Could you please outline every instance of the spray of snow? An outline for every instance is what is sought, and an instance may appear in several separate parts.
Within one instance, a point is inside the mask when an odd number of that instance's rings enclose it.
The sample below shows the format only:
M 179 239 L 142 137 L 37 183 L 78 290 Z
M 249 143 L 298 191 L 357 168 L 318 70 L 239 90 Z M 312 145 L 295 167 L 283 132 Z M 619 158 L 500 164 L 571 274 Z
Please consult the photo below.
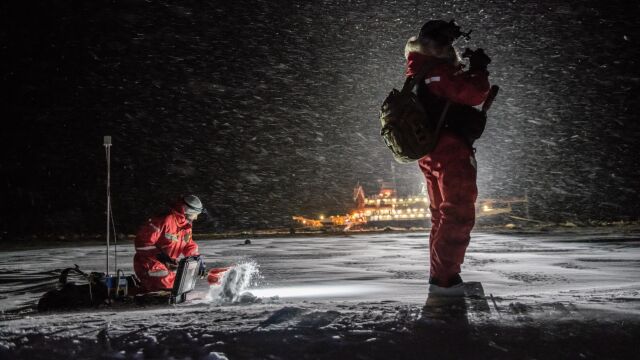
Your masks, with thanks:
M 223 275 L 219 285 L 211 285 L 207 299 L 211 302 L 220 304 L 239 303 L 254 302 L 258 299 L 252 294 L 248 290 L 251 285 L 260 278 L 259 265 L 254 261 L 249 261 L 235 265 Z

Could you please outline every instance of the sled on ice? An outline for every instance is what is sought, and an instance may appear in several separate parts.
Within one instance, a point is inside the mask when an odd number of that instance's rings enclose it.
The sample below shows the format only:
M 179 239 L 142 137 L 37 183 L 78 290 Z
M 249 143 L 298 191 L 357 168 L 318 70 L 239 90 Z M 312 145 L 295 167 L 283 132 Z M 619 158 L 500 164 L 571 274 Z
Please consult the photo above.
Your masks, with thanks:
M 107 306 L 112 307 L 117 307 L 129 305 L 167 305 L 184 303 L 189 300 L 188 296 L 195 288 L 198 277 L 198 260 L 193 257 L 184 257 L 179 263 L 173 288 L 165 291 L 146 292 L 135 275 L 126 275 L 119 269 L 115 276 L 99 272 L 84 273 L 76 264 L 74 268 L 67 268 L 62 271 L 58 281 L 58 288 L 47 292 L 40 298 L 37 307 L 38 311 L 72 310 L 84 308 Z M 214 268 L 209 270 L 207 279 L 210 285 L 219 284 L 222 277 L 229 268 Z M 79 277 L 82 283 L 79 284 L 69 279 L 71 273 Z

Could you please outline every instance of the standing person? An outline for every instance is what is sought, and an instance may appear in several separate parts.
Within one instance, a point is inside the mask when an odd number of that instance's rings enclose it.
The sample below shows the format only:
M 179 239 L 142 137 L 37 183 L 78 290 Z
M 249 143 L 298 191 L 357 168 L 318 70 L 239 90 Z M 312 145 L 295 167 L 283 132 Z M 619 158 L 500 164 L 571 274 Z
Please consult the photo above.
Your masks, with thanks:
M 460 269 L 475 221 L 475 203 L 477 196 L 476 175 L 477 171 L 472 138 L 468 137 L 468 127 L 477 126 L 472 115 L 475 110 L 470 108 L 485 101 L 490 89 L 487 68 L 490 60 L 481 49 L 470 53 L 470 69 L 465 72 L 459 56 L 453 45 L 454 40 L 463 35 L 454 21 L 432 20 L 424 24 L 418 37 L 413 37 L 406 43 L 407 77 L 415 76 L 426 64 L 432 66 L 417 86 L 417 95 L 429 117 L 439 119 L 442 112 L 446 111 L 443 127 L 435 149 L 418 161 L 419 166 L 425 177 L 429 196 L 432 226 L 429 239 L 430 259 L 429 293 L 449 295 L 464 295 L 460 273 Z
M 189 195 L 181 198 L 172 205 L 168 213 L 162 216 L 152 218 L 138 230 L 135 240 L 134 270 L 144 290 L 148 292 L 152 291 L 171 290 L 174 284 L 178 263 L 178 259 L 181 255 L 187 257 L 196 255 L 199 259 L 199 275 L 204 277 L 206 268 L 199 251 L 198 246 L 192 238 L 192 224 L 204 210 L 202 203 L 199 198 L 193 195 Z

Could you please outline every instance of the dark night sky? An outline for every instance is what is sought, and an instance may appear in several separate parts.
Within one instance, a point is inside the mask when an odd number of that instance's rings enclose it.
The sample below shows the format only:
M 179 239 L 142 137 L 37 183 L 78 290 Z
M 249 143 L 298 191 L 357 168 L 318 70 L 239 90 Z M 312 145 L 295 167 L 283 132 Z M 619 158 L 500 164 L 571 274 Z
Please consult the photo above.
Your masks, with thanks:
M 531 196 L 533 216 L 540 219 L 638 219 L 640 213 L 639 120 L 640 50 L 639 3 L 626 1 L 435 1 L 430 7 L 424 1 L 187 1 L 82 1 L 2 2 L 0 16 L 2 26 L 3 140 L 0 189 L 2 196 L 2 233 L 101 233 L 105 206 L 105 164 L 102 135 L 113 135 L 113 199 L 115 216 L 121 231 L 132 232 L 138 223 L 180 193 L 198 193 L 214 215 L 212 220 L 199 226 L 212 230 L 282 226 L 288 224 L 290 215 L 341 212 L 350 207 L 352 187 L 360 181 L 369 192 L 377 190 L 379 180 L 392 180 L 392 157 L 379 138 L 378 107 L 391 88 L 402 85 L 404 65 L 403 50 L 406 39 L 416 33 L 424 21 L 433 18 L 455 19 L 465 29 L 473 29 L 472 39 L 457 46 L 483 47 L 492 58 L 491 79 L 503 89 L 493 107 L 485 135 L 477 142 L 480 197 Z M 417 192 L 423 179 L 416 165 L 394 165 L 396 179 L 402 191 Z

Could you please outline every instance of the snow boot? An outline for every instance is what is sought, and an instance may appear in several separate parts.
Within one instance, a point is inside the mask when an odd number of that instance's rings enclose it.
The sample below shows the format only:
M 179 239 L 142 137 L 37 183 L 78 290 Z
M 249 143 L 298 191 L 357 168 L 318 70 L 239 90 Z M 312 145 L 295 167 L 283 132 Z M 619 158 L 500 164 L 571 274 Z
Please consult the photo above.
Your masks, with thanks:
M 458 273 L 453 278 L 449 280 L 447 287 L 441 285 L 443 285 L 439 280 L 432 277 L 429 278 L 429 295 L 448 297 L 461 297 L 465 296 L 465 285 Z
M 465 288 L 464 283 L 460 283 L 454 286 L 446 287 L 441 287 L 437 285 L 433 284 L 429 284 L 429 295 L 439 296 L 446 297 L 465 297 Z

